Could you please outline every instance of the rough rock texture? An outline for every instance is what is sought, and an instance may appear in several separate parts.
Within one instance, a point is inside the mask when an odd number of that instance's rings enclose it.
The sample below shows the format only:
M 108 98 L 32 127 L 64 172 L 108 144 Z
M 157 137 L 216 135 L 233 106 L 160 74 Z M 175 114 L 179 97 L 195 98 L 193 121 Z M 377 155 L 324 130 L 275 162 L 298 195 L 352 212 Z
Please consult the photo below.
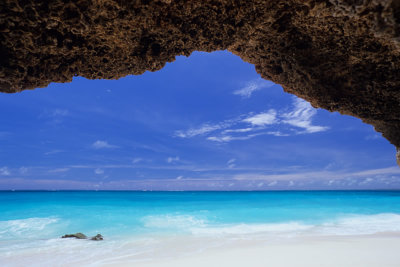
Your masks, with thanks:
M 397 163 L 400 167 L 400 148 L 397 148 L 396 156 L 397 162 Z
M 77 0 L 73 1 L 13 0 L 2 0 L 0 4 L 0 91 L 9 93 L 46 86 L 51 82 L 68 82 L 75 76 L 82 76 L 92 79 L 100 78 L 115 79 L 130 74 L 140 74 L 147 70 L 156 71 L 179 55 L 190 55 L 194 50 L 207 51 L 227 49 L 253 65 L 263 78 L 271 80 L 282 85 L 286 90 L 311 102 L 313 106 L 358 117 L 372 125 L 396 146 L 400 146 L 400 0 L 202 0 Z
M 77 233 L 73 234 L 67 234 L 62 236 L 61 238 L 69 238 L 84 239 L 88 239 L 88 238 L 85 234 L 81 233 Z M 96 241 L 100 241 L 104 239 L 102 235 L 101 234 L 97 234 L 97 235 L 90 238 L 90 240 Z
M 101 234 L 97 234 L 96 236 L 91 237 L 90 241 L 91 240 L 95 241 L 99 241 L 103 240 L 103 236 Z
M 87 236 L 81 233 L 76 233 L 74 234 L 67 234 L 61 237 L 62 238 L 70 238 L 83 239 L 87 239 Z

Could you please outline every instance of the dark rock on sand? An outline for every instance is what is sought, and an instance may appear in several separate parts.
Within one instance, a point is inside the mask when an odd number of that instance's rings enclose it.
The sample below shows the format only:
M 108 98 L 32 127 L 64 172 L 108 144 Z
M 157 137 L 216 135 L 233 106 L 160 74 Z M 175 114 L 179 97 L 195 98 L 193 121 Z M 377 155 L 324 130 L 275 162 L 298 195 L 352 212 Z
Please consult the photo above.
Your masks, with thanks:
M 103 240 L 103 236 L 101 234 L 97 234 L 97 235 L 92 237 L 91 240 L 98 241 L 99 241 Z
M 83 239 L 87 239 L 87 236 L 82 233 L 77 233 L 73 234 L 67 234 L 61 237 L 64 238 L 72 238 Z
M 67 234 L 61 237 L 64 238 L 69 238 L 84 239 L 88 239 L 88 237 L 82 233 L 77 233 L 73 234 Z M 100 241 L 103 240 L 103 236 L 101 234 L 97 234 L 97 235 L 90 238 L 90 240 L 96 241 Z

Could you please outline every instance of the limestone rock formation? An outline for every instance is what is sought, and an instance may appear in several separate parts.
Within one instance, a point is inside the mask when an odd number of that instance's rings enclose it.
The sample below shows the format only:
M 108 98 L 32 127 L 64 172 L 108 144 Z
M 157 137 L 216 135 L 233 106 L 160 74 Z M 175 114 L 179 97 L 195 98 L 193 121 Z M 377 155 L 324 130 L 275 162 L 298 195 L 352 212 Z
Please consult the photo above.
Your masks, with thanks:
M 91 237 L 91 240 L 95 241 L 99 241 L 103 240 L 103 236 L 101 234 L 97 234 L 96 236 Z
M 87 239 L 87 236 L 82 233 L 76 233 L 74 234 L 67 234 L 61 237 L 62 238 L 70 238 L 83 239 Z
M 61 237 L 62 238 L 69 238 L 84 239 L 88 239 L 88 238 L 85 234 L 81 233 L 77 233 L 73 234 L 67 234 Z M 97 234 L 97 235 L 90 238 L 90 240 L 96 241 L 100 241 L 103 240 L 103 236 L 101 234 Z
M 0 6 L 0 91 L 10 93 L 46 86 L 51 82 L 70 82 L 73 76 L 81 76 L 91 79 L 115 79 L 131 74 L 140 74 L 147 70 L 156 71 L 179 55 L 189 56 L 193 51 L 210 51 L 227 49 L 253 65 L 262 77 L 282 85 L 286 91 L 310 101 L 313 106 L 358 117 L 370 124 L 393 144 L 400 148 L 400 0 L 184 0 L 74 0 L 70 1 L 16 0 L 2 0 Z

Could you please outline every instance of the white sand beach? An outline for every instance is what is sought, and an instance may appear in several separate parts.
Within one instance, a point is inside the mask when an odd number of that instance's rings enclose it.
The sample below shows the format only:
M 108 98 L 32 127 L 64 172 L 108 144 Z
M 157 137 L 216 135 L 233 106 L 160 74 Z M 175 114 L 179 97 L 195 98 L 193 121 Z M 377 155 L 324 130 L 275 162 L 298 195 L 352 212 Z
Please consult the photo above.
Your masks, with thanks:
M 115 263 L 103 265 L 106 266 L 116 266 L 120 267 L 127 266 L 154 267 L 218 267 L 222 266 L 237 267 L 267 267 L 265 266 L 278 267 L 298 266 L 305 267 L 388 267 L 390 266 L 395 267 L 400 267 L 400 234 L 389 234 L 343 237 L 316 237 L 298 238 L 275 241 L 271 242 L 243 241 L 233 246 L 223 247 L 210 249 L 184 256 L 180 256 L 175 258 L 170 257 L 159 259 L 155 256 L 153 260 L 132 263 L 128 257 L 125 263 Z
M 250 235 L 233 236 L 196 237 L 188 235 L 172 236 L 154 236 L 150 238 L 125 240 L 107 240 L 100 242 L 93 242 L 85 240 L 61 240 L 57 239 L 46 241 L 47 246 L 42 244 L 37 249 L 30 244 L 25 248 L 20 248 L 2 254 L 0 250 L 0 266 L 15 267 L 35 266 L 40 267 L 64 267 L 74 266 L 97 267 L 223 267 L 297 267 L 400 267 L 400 232 L 373 234 L 373 235 L 329 236 L 302 235 L 286 237 Z

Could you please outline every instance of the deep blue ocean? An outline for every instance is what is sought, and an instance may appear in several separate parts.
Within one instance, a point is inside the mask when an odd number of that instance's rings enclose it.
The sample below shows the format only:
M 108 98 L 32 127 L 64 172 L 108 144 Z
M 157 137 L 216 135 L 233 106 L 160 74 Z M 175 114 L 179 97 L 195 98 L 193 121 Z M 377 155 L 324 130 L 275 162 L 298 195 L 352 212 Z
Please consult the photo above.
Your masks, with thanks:
M 100 246 L 105 252 L 123 244 L 130 244 L 129 253 L 144 253 L 144 247 L 148 252 L 155 245 L 160 245 L 159 239 L 172 237 L 215 238 L 227 240 L 231 238 L 256 238 L 287 237 L 301 235 L 363 235 L 400 231 L 400 191 L 289 191 L 267 192 L 144 192 L 122 191 L 65 191 L 43 192 L 22 192 L 2 191 L 0 195 L 0 262 L 12 263 L 23 255 L 36 255 L 37 250 L 47 250 L 62 254 L 65 248 L 72 251 L 82 251 L 80 240 L 65 240 L 60 238 L 63 234 L 81 232 L 89 236 L 101 233 L 105 239 L 101 244 L 87 241 L 84 247 L 92 246 L 90 251 L 102 253 L 100 248 L 93 249 L 93 246 Z M 93 254 L 94 258 L 100 254 Z M 132 250 L 136 245 L 138 249 Z

